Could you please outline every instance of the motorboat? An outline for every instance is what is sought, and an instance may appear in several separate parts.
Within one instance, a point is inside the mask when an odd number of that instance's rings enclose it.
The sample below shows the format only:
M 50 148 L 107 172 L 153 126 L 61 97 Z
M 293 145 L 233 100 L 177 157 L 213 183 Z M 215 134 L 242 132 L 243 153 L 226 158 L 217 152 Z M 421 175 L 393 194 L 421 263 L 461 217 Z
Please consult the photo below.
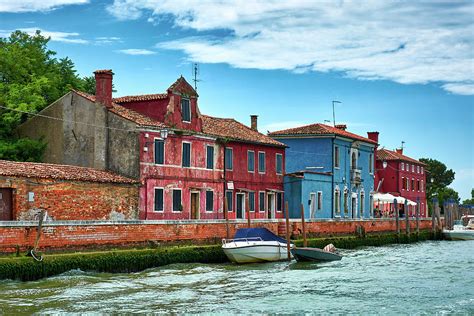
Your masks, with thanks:
M 474 240 L 474 215 L 466 215 L 461 217 L 461 219 L 454 222 L 453 229 L 449 230 L 445 229 L 443 232 L 446 238 L 452 240 Z M 465 222 L 468 225 L 464 225 Z
M 230 261 L 237 263 L 252 263 L 288 260 L 287 241 L 265 228 L 243 228 L 236 231 L 233 239 L 222 239 L 222 249 Z M 290 248 L 294 248 L 294 245 L 290 243 Z M 290 257 L 292 258 L 291 252 Z
M 342 256 L 337 253 L 335 248 L 331 243 L 322 249 L 318 248 L 300 247 L 291 248 L 291 252 L 297 261 L 314 261 L 319 262 L 330 261 L 334 261 L 341 260 Z

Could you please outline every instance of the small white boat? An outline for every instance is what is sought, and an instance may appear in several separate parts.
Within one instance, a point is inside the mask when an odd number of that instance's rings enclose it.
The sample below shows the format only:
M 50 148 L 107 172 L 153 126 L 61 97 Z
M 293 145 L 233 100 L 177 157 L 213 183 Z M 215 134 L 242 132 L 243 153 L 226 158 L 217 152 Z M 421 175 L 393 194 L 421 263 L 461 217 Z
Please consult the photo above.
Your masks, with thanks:
M 474 215 L 463 216 L 460 220 L 455 221 L 454 225 L 452 230 L 442 230 L 446 238 L 452 240 L 474 240 Z M 462 224 L 467 221 L 468 222 L 466 226 Z
M 222 239 L 222 249 L 230 261 L 237 263 L 250 263 L 267 262 L 287 260 L 288 259 L 287 248 L 287 244 L 286 240 L 277 236 L 267 229 L 265 228 L 247 228 L 245 229 L 238 229 L 233 239 Z M 294 248 L 294 244 L 291 244 L 290 248 Z M 291 252 L 290 257 L 292 258 Z

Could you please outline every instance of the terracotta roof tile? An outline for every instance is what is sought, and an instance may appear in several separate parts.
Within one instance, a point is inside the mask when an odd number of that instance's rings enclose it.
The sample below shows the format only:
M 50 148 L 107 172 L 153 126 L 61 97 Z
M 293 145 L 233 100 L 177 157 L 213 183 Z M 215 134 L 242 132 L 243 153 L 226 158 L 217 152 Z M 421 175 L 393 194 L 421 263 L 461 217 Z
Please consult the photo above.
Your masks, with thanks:
M 148 101 L 166 99 L 168 96 L 168 94 L 164 93 L 160 94 L 150 94 L 140 95 L 126 96 L 115 98 L 113 98 L 113 102 L 120 103 L 137 102 L 144 101 Z
M 282 130 L 269 133 L 269 136 L 286 136 L 303 135 L 307 136 L 320 135 L 335 135 L 344 137 L 373 144 L 377 144 L 377 142 L 353 133 L 346 131 L 324 124 L 317 123 L 304 126 Z
M 386 149 L 381 149 L 377 150 L 377 160 L 388 160 L 386 161 L 393 160 L 398 160 L 405 161 L 413 163 L 420 165 L 425 165 L 425 164 L 417 160 L 404 155 L 397 152 Z
M 253 130 L 247 126 L 233 119 L 227 118 L 218 118 L 205 115 L 202 115 L 203 128 L 202 126 L 203 133 L 219 137 L 228 138 L 233 140 L 240 141 L 259 143 L 276 146 L 287 146 L 282 143 L 275 140 L 265 135 Z
M 108 183 L 117 183 L 132 184 L 139 183 L 139 181 L 128 178 L 106 171 L 83 167 L 55 164 L 38 163 L 28 162 L 19 162 L 0 160 L 0 176 L 24 177 L 29 178 L 58 179 L 64 180 L 81 181 Z

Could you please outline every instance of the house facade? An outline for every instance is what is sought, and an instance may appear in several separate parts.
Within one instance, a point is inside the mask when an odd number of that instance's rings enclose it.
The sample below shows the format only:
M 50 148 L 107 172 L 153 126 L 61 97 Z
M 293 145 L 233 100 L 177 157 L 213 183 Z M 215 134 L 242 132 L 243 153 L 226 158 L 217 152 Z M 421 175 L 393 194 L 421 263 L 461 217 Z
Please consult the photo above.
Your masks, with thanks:
M 377 151 L 376 168 L 377 172 L 375 182 L 379 192 L 385 193 L 389 193 L 395 196 L 400 196 L 408 199 L 414 202 L 420 202 L 420 217 L 427 217 L 426 188 L 426 181 L 425 164 L 417 160 L 403 154 L 403 149 L 397 149 L 393 151 L 385 149 L 381 149 Z M 409 207 L 408 212 L 409 216 L 415 216 L 415 207 Z M 403 209 L 402 214 L 407 213 Z
M 334 127 L 323 124 L 313 124 L 305 126 L 269 133 L 271 137 L 287 145 L 286 160 L 285 194 L 289 204 L 290 216 L 295 218 L 300 216 L 300 204 L 304 205 L 305 218 L 351 218 L 356 219 L 373 217 L 373 201 L 375 166 L 374 162 L 378 133 L 369 133 L 370 139 L 346 131 L 346 125 L 338 125 Z
M 228 217 L 242 219 L 250 214 L 250 218 L 263 218 L 282 217 L 281 206 L 283 199 L 283 181 L 285 145 L 258 132 L 256 115 L 251 128 L 232 119 L 215 118 L 201 114 L 198 104 L 198 95 L 182 76 L 163 93 L 112 98 L 112 70 L 96 71 L 96 96 L 73 90 L 60 100 L 42 111 L 48 115 L 31 119 L 19 128 L 20 134 L 34 138 L 43 137 L 48 143 L 46 160 L 51 162 L 95 167 L 116 172 L 140 181 L 139 200 L 140 219 L 162 219 L 169 220 L 196 219 L 223 219 L 225 214 L 224 208 L 227 204 Z M 252 160 L 255 165 L 253 172 L 248 160 Z M 48 120 L 46 116 L 56 117 L 60 120 Z M 256 153 L 253 159 L 249 152 Z

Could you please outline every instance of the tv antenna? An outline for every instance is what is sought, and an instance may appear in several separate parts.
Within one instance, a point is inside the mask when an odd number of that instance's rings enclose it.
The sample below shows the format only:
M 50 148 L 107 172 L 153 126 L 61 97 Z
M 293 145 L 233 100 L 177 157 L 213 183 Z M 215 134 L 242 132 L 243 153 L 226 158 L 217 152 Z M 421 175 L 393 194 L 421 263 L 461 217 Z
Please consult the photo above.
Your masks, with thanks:
M 336 126 L 335 121 L 335 104 L 337 103 L 339 104 L 343 102 L 335 100 L 334 100 L 332 101 L 333 113 L 333 123 L 334 127 Z
M 405 141 L 401 141 L 401 150 L 405 149 L 404 148 Z
M 193 63 L 192 73 L 193 73 L 194 88 L 197 92 L 197 83 L 201 81 L 202 80 L 198 79 L 198 75 L 200 74 L 200 68 L 198 63 Z

